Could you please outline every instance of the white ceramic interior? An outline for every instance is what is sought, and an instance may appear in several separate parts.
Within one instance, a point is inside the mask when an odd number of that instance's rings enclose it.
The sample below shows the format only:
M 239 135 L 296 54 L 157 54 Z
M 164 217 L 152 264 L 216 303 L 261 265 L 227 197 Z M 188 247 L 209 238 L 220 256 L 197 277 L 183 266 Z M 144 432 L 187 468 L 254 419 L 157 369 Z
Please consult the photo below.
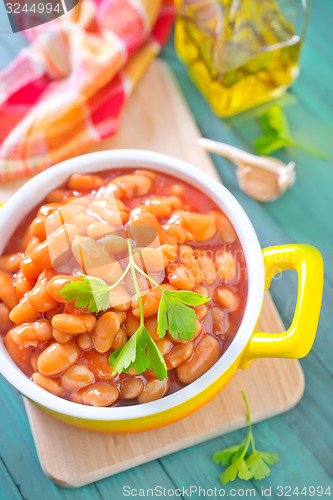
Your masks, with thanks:
M 103 408 L 86 406 L 65 400 L 46 391 L 35 384 L 24 375 L 9 356 L 2 342 L 0 342 L 0 372 L 14 387 L 31 400 L 54 411 L 83 419 L 104 420 L 124 420 L 141 417 L 161 412 L 186 401 L 202 391 L 224 372 L 228 369 L 244 349 L 254 330 L 262 305 L 264 290 L 264 269 L 262 253 L 254 228 L 244 210 L 230 192 L 216 180 L 189 164 L 169 156 L 142 150 L 113 150 L 88 154 L 65 161 L 41 173 L 26 183 L 4 206 L 0 212 L 0 254 L 2 253 L 9 239 L 26 213 L 27 213 L 44 199 L 47 193 L 65 182 L 71 173 L 78 172 L 85 173 L 129 167 L 151 169 L 172 175 L 189 183 L 207 194 L 227 215 L 235 228 L 244 251 L 247 265 L 249 285 L 247 302 L 242 322 L 233 342 L 216 364 L 196 381 L 178 391 L 159 400 L 139 405 Z

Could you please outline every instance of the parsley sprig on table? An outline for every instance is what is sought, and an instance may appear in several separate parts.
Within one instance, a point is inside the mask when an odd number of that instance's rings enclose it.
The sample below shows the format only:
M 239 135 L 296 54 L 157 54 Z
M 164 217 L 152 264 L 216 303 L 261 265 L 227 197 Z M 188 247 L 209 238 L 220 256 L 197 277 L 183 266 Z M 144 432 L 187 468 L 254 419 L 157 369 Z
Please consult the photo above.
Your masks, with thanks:
M 162 355 L 146 328 L 144 322 L 144 313 L 142 299 L 137 279 L 136 272 L 140 273 L 162 292 L 158 313 L 157 332 L 162 339 L 168 331 L 173 338 L 179 338 L 183 340 L 191 340 L 196 330 L 196 315 L 193 307 L 206 303 L 211 299 L 191 291 L 173 291 L 163 289 L 156 281 L 147 274 L 134 262 L 133 255 L 132 241 L 129 237 L 127 241 L 129 262 L 122 276 L 111 286 L 99 278 L 80 274 L 81 279 L 67 284 L 61 289 L 60 294 L 68 301 L 75 301 L 75 306 L 83 308 L 87 307 L 90 312 L 106 311 L 110 306 L 110 293 L 124 278 L 130 270 L 140 309 L 140 324 L 138 329 L 125 345 L 111 354 L 109 358 L 110 364 L 116 373 L 128 372 L 131 368 L 135 368 L 136 373 L 140 374 L 147 370 L 152 370 L 155 376 L 162 381 L 167 375 L 166 365 Z
M 249 406 L 245 395 L 242 390 L 241 393 L 246 407 L 249 431 L 245 439 L 240 445 L 233 446 L 217 452 L 213 455 L 213 462 L 228 467 L 222 474 L 220 478 L 221 482 L 225 484 L 236 479 L 237 475 L 240 479 L 249 480 L 253 478 L 257 480 L 261 480 L 270 475 L 270 469 L 268 466 L 277 462 L 279 458 L 277 453 L 261 452 L 256 449 L 254 439 Z M 248 452 L 251 446 L 252 452 Z
M 294 140 L 292 136 L 287 118 L 280 106 L 274 105 L 261 115 L 260 119 L 260 123 L 265 133 L 265 135 L 257 139 L 254 143 L 254 148 L 259 155 L 269 155 L 283 148 L 292 146 L 306 151 L 323 159 L 327 159 L 327 155 L 318 150 L 307 145 L 302 144 Z

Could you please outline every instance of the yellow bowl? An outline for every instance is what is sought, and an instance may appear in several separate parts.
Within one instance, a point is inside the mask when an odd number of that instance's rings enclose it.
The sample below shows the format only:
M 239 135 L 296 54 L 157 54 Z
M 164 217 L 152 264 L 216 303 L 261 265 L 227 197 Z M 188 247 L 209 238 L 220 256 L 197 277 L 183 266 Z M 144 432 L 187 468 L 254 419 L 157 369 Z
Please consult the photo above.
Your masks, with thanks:
M 321 305 L 323 282 L 323 263 L 319 251 L 307 245 L 290 245 L 274 247 L 261 250 L 255 231 L 247 215 L 232 194 L 219 183 L 191 165 L 168 156 L 147 151 L 133 150 L 114 150 L 80 156 L 63 162 L 45 171 L 28 182 L 5 204 L 0 213 L 1 253 L 10 237 L 26 214 L 45 198 L 48 192 L 64 183 L 72 172 L 84 173 L 132 167 L 150 169 L 172 175 L 191 184 L 205 193 L 225 212 L 234 226 L 243 248 L 248 270 L 248 298 L 241 325 L 231 345 L 215 365 L 196 381 L 178 391 L 159 400 L 143 404 L 123 407 L 96 408 L 68 401 L 49 393 L 35 384 L 25 376 L 12 360 L 1 341 L 0 350 L 0 369 L 3 376 L 28 399 L 56 418 L 75 426 L 95 431 L 121 433 L 144 431 L 172 423 L 194 412 L 212 399 L 228 382 L 240 366 L 244 368 L 255 358 L 269 357 L 300 358 L 308 353 L 314 341 Z M 275 274 L 286 269 L 295 269 L 298 274 L 298 295 L 294 318 L 291 326 L 286 332 L 278 334 L 254 333 L 262 306 L 264 294 Z

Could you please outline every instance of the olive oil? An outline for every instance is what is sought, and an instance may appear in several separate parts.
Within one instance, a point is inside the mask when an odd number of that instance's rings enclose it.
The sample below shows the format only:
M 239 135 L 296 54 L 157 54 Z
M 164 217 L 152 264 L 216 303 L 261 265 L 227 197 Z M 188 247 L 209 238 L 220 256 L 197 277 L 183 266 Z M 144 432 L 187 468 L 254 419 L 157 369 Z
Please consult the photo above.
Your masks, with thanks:
M 177 12 L 175 31 L 175 44 L 179 55 L 188 66 L 191 76 L 218 115 L 224 117 L 240 112 L 281 95 L 299 74 L 299 59 L 302 39 L 295 31 L 294 26 L 287 21 L 274 0 L 176 0 Z

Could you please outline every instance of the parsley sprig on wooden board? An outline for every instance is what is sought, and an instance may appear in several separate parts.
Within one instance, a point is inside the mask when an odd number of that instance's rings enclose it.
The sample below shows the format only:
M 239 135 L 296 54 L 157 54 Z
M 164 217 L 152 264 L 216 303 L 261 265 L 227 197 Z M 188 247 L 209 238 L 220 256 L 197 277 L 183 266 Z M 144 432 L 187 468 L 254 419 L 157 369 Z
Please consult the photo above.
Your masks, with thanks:
M 234 480 L 238 477 L 244 480 L 249 480 L 253 478 L 257 480 L 261 480 L 270 475 L 270 470 L 269 466 L 277 462 L 279 458 L 277 453 L 261 452 L 256 449 L 253 433 L 249 406 L 245 395 L 242 390 L 241 393 L 246 407 L 249 430 L 247 435 L 243 442 L 239 445 L 233 446 L 217 452 L 213 455 L 213 462 L 228 467 L 221 475 L 220 480 L 224 484 Z M 249 452 L 251 446 L 253 452 Z
M 140 325 L 138 329 L 125 345 L 111 354 L 109 358 L 110 364 L 116 373 L 128 372 L 131 368 L 135 368 L 136 373 L 140 374 L 147 370 L 151 370 L 159 380 L 163 380 L 167 375 L 166 365 L 163 357 L 146 328 L 144 322 L 144 313 L 142 300 L 136 274 L 138 272 L 145 276 L 154 286 L 158 287 L 162 294 L 158 312 L 157 332 L 162 339 L 168 331 L 173 338 L 179 338 L 183 340 L 192 340 L 196 327 L 196 315 L 193 307 L 206 303 L 211 299 L 191 291 L 175 291 L 165 290 L 134 262 L 133 256 L 132 239 L 127 239 L 129 262 L 122 276 L 111 286 L 101 279 L 90 276 L 81 275 L 81 279 L 67 284 L 61 289 L 60 294 L 68 301 L 75 301 L 75 306 L 83 308 L 87 307 L 90 312 L 106 311 L 110 306 L 110 293 L 124 278 L 130 270 L 140 309 Z
M 265 135 L 257 139 L 254 143 L 254 148 L 259 155 L 269 155 L 283 148 L 292 146 L 306 151 L 323 159 L 327 159 L 327 155 L 316 149 L 309 146 L 296 142 L 292 136 L 287 118 L 280 106 L 274 105 L 261 115 L 260 119 L 260 123 L 265 133 Z

